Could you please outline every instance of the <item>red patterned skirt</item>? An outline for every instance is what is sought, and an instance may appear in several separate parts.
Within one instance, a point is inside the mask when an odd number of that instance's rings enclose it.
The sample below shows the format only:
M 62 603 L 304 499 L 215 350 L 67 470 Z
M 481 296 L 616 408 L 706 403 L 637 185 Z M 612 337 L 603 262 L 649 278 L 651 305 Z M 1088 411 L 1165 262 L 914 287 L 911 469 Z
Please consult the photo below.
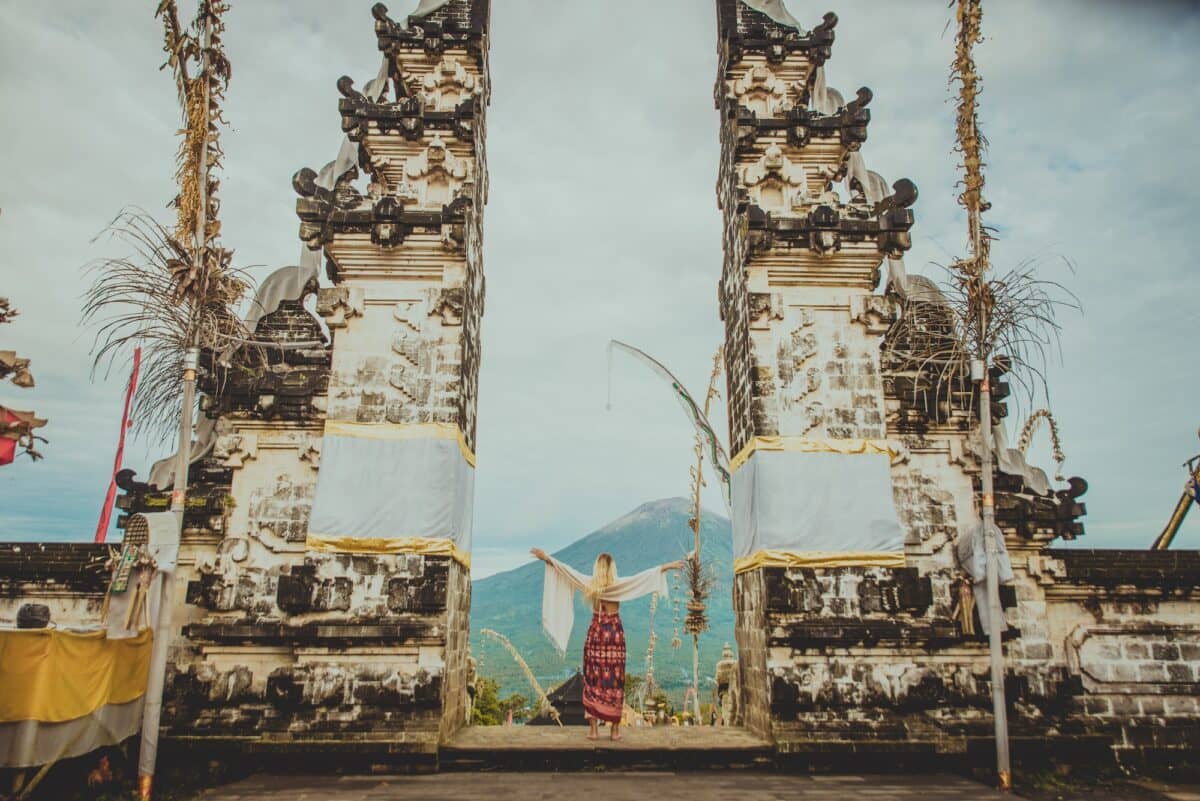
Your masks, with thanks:
M 626 646 L 623 628 L 619 614 L 595 611 L 586 636 L 583 655 L 584 676 L 583 704 L 588 717 L 615 723 L 621 720 L 623 708 L 626 653 Z

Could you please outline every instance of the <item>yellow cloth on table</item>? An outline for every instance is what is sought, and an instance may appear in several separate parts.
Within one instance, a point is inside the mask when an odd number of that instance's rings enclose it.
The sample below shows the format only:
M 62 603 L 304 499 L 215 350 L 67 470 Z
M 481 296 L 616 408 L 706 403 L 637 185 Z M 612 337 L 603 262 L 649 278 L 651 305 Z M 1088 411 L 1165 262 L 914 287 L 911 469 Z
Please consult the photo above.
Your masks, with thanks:
M 33 720 L 48 723 L 63 722 L 83 717 L 106 705 L 127 703 L 142 696 L 146 689 L 153 638 L 150 628 L 131 638 L 109 640 L 105 631 L 79 633 L 53 629 L 0 630 L 0 723 Z

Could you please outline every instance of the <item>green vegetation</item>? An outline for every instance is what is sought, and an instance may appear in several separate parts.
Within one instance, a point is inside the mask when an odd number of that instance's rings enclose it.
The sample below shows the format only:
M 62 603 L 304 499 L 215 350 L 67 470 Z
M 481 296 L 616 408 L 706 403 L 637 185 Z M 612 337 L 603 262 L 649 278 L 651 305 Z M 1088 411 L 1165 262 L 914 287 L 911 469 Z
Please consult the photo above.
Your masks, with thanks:
M 511 710 L 514 723 L 524 723 L 534 716 L 534 710 L 526 697 L 514 692 L 502 701 L 499 697 L 499 683 L 488 677 L 479 677 L 476 682 L 476 692 L 473 705 L 472 724 L 488 726 L 504 724 Z

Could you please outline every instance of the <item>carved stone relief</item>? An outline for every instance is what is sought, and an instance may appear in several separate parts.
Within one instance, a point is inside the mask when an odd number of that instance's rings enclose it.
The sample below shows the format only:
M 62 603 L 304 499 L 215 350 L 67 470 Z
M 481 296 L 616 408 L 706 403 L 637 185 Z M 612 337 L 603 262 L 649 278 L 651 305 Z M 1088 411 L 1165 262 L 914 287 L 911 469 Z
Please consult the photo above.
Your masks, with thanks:
M 419 154 L 406 160 L 404 172 L 405 181 L 397 190 L 397 195 L 424 208 L 446 206 L 472 182 L 472 168 L 469 160 L 455 156 L 440 137 L 435 136 L 429 146 Z
M 768 146 L 762 157 L 755 164 L 742 168 L 741 182 L 753 202 L 765 211 L 778 213 L 789 212 L 809 204 L 813 199 L 809 196 L 806 168 L 802 165 L 792 163 L 777 144 Z
M 427 109 L 439 111 L 453 111 L 463 102 L 482 92 L 479 79 L 466 70 L 464 66 L 454 57 L 447 56 L 429 73 L 424 76 L 419 92 Z
M 752 111 L 759 117 L 773 117 L 781 113 L 791 110 L 793 105 L 788 96 L 788 88 L 784 81 L 780 80 L 771 69 L 764 65 L 755 65 L 731 84 L 731 95 L 744 107 Z

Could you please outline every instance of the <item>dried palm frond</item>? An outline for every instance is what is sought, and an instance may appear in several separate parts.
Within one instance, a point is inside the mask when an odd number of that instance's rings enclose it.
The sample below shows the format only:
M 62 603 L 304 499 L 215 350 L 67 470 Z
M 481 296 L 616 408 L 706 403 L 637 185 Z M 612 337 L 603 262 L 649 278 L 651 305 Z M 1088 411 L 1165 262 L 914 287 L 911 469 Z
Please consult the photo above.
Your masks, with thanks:
M 44 458 L 37 448 L 37 444 L 48 442 L 45 438 L 35 435 L 33 430 L 46 425 L 47 421 L 37 417 L 34 412 L 20 411 L 0 406 L 0 438 L 15 441 L 15 446 L 34 461 Z M 10 380 L 17 387 L 28 389 L 36 385 L 29 368 L 30 360 L 18 356 L 14 351 L 0 350 L 0 381 Z M 7 298 L 0 297 L 0 324 L 10 323 L 19 314 Z
M 684 560 L 684 578 L 687 583 L 690 599 L 686 604 L 687 614 L 684 623 L 684 630 L 695 637 L 708 629 L 708 621 L 706 609 L 706 602 L 716 581 L 715 575 L 711 566 L 701 562 L 697 556 Z
M 912 293 L 904 300 L 902 313 L 883 343 L 883 360 L 890 374 L 911 373 L 917 376 L 912 388 L 914 395 L 925 395 L 925 410 L 944 420 L 953 407 L 972 409 L 973 394 L 969 363 L 975 358 L 995 356 L 996 363 L 1004 367 L 1031 406 L 1039 399 L 1048 401 L 1046 369 L 1059 346 L 1062 327 L 1058 317 L 1063 309 L 1082 310 L 1078 298 L 1060 282 L 1039 278 L 1038 269 L 1044 260 L 1033 257 L 998 277 L 977 276 L 958 265 L 944 268 L 945 278 L 936 284 L 937 294 L 924 290 Z
M 247 276 L 230 265 L 230 252 L 213 248 L 222 269 L 204 274 L 206 279 L 184 295 L 179 293 L 176 275 L 190 263 L 192 255 L 169 230 L 141 209 L 126 209 L 100 234 L 123 242 L 132 252 L 126 257 L 97 259 L 86 268 L 93 279 L 84 296 L 82 323 L 97 327 L 93 347 L 93 371 L 108 370 L 139 346 L 143 347 L 142 372 L 131 415 L 135 432 L 165 440 L 176 428 L 179 420 L 184 352 L 190 345 L 205 351 L 222 351 L 249 338 L 235 309 L 250 286 Z
M 547 695 L 530 668 L 519 652 L 505 636 L 491 629 L 485 628 L 481 630 L 481 634 L 494 638 L 503 646 L 518 664 L 537 696 L 539 704 L 538 714 L 547 713 L 559 726 L 563 725 L 559 712 L 551 703 Z
M 693 648 L 698 648 L 698 635 L 709 628 L 705 603 L 715 579 L 701 561 L 701 491 L 706 484 L 703 474 L 705 442 L 697 432 L 694 447 L 697 462 L 690 468 L 693 508 L 689 523 L 694 535 L 694 550 L 685 563 L 684 571 L 688 582 L 691 598 L 687 605 L 687 615 L 684 621 L 684 630 L 693 635 Z M 718 347 L 713 357 L 709 383 L 704 403 L 705 418 L 710 414 L 713 401 L 720 397 L 719 380 L 723 367 L 723 347 Z
M 982 198 L 985 181 L 983 174 L 983 154 L 988 143 L 980 130 L 977 112 L 981 81 L 973 56 L 973 46 L 983 41 L 981 28 L 982 16 L 982 0 L 956 0 L 958 22 L 950 82 L 959 84 L 959 95 L 956 111 L 956 150 L 961 154 L 964 177 L 961 183 L 963 190 L 959 197 L 959 202 L 967 212 L 972 258 L 959 263 L 960 267 L 972 275 L 980 276 L 987 271 L 991 234 L 981 223 L 981 214 L 991 206 Z
M 962 157 L 963 188 L 958 200 L 967 213 L 970 256 L 945 267 L 945 279 L 937 283 L 921 277 L 910 278 L 900 317 L 883 342 L 883 361 L 890 374 L 905 374 L 912 379 L 913 398 L 938 420 L 947 420 L 955 409 L 973 409 L 975 391 L 970 368 L 975 359 L 1007 369 L 1028 400 L 1047 395 L 1046 371 L 1051 351 L 1058 347 L 1061 330 L 1057 315 L 1064 307 L 1081 309 L 1078 298 L 1059 282 L 1038 278 L 1039 258 L 1027 259 L 1000 276 L 991 275 L 990 250 L 994 234 L 982 223 L 982 214 L 991 207 L 984 198 L 983 154 L 988 144 L 979 127 L 978 104 L 981 82 L 973 56 L 973 47 L 981 41 L 982 0 L 952 0 L 957 9 L 957 29 L 950 83 L 957 86 L 956 149 Z
M 176 238 L 182 242 L 193 241 L 195 250 L 210 247 L 220 233 L 218 189 L 220 184 L 212 171 L 220 167 L 223 153 L 220 143 L 218 123 L 224 122 L 221 108 L 232 70 L 223 48 L 224 16 L 231 6 L 222 0 L 200 0 L 190 32 L 180 26 L 176 0 L 162 0 L 155 14 L 164 22 L 164 50 L 168 57 L 162 68 L 170 68 L 175 79 L 183 116 L 182 140 L 178 151 L 176 178 L 180 191 L 172 203 L 177 211 Z M 181 292 L 186 292 L 207 265 L 207 259 L 196 259 L 190 266 L 191 270 L 177 274 Z
M 18 310 L 12 307 L 8 298 L 0 297 L 0 324 L 10 323 L 13 319 L 19 315 Z

